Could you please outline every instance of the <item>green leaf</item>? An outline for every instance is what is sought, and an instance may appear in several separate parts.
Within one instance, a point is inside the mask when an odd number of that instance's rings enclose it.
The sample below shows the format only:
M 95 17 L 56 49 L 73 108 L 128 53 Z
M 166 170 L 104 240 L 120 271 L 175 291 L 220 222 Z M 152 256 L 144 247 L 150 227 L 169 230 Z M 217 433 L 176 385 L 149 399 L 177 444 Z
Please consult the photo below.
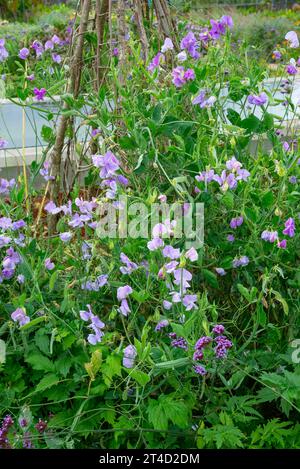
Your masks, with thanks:
M 267 208 L 272 206 L 274 203 L 274 196 L 272 191 L 268 191 L 262 196 L 261 201 L 261 205 L 263 208 Z
M 49 283 L 49 288 L 50 292 L 54 289 L 55 283 L 57 279 L 59 274 L 59 270 L 55 270 L 57 271 L 53 272 L 50 278 Z
M 213 287 L 215 288 L 219 288 L 218 280 L 216 275 L 212 272 L 206 269 L 204 269 L 202 270 L 204 279 Z
M 149 422 L 153 425 L 154 429 L 164 431 L 168 429 L 168 419 L 165 413 L 165 411 L 162 405 L 158 401 L 151 399 L 148 402 L 147 412 L 149 420 Z
M 288 315 L 289 311 L 289 307 L 287 302 L 286 301 L 278 291 L 272 290 L 272 292 L 275 296 L 276 300 L 281 303 L 285 315 Z
M 45 316 L 41 316 L 37 318 L 36 318 L 28 323 L 21 327 L 20 326 L 20 330 L 26 330 L 35 326 L 40 323 L 45 321 L 48 318 Z
M 53 373 L 47 375 L 43 378 L 41 380 L 37 385 L 36 390 L 36 392 L 40 392 L 45 390 L 55 385 L 60 381 L 58 377 L 54 374 Z
M 5 342 L 1 339 L 0 340 L 0 364 L 4 364 L 6 360 L 6 346 Z
M 34 354 L 30 356 L 29 356 L 24 360 L 31 365 L 34 370 L 49 371 L 55 371 L 55 367 L 52 361 L 49 360 L 49 358 L 41 354 Z
M 136 382 L 142 386 L 145 386 L 150 380 L 150 379 L 149 375 L 139 370 L 132 370 L 130 373 L 130 375 Z
M 241 284 L 239 283 L 238 282 L 237 287 L 242 296 L 250 303 L 251 301 L 251 295 L 249 290 Z

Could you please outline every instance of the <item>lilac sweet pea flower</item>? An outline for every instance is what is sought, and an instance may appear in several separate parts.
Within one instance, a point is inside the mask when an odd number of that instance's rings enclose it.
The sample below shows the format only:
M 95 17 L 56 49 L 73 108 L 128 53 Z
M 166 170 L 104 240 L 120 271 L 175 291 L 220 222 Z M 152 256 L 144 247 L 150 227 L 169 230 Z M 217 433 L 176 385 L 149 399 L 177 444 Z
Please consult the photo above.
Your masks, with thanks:
M 127 298 L 133 291 L 131 287 L 128 285 L 124 285 L 126 286 L 120 287 L 117 290 L 117 297 L 119 301 L 120 301 Z
M 175 68 L 174 68 L 172 72 L 172 81 L 175 86 L 179 88 L 183 86 L 188 80 L 194 80 L 195 78 L 195 73 L 193 69 L 189 69 L 185 70 L 183 66 L 179 66 Z
M 234 259 L 232 263 L 232 266 L 235 268 L 242 266 L 245 266 L 249 264 L 249 258 L 246 256 L 242 256 L 242 257 Z
M 272 55 L 275 60 L 280 60 L 282 56 L 282 55 L 278 50 L 274 50 Z
M 35 40 L 31 46 L 35 51 L 36 52 L 36 56 L 39 57 L 43 54 L 44 50 L 44 48 L 43 46 L 39 41 Z
M 17 308 L 11 315 L 11 317 L 14 322 L 18 322 L 19 326 L 23 326 L 31 321 L 30 320 L 30 319 L 26 314 L 23 308 Z
M 128 369 L 133 368 L 135 359 L 137 355 L 137 352 L 135 346 L 131 345 L 129 345 L 124 349 L 123 354 L 123 366 Z
M 276 231 L 270 231 L 264 230 L 261 235 L 261 239 L 268 242 L 273 243 L 278 240 L 278 232 Z
M 54 62 L 58 64 L 60 64 L 62 60 L 61 56 L 59 54 L 55 53 L 53 53 L 52 56 L 53 63 Z
M 299 47 L 299 42 L 298 37 L 295 31 L 290 31 L 285 35 L 285 39 L 290 43 L 290 47 L 292 48 L 296 48 Z
M 53 44 L 52 40 L 47 40 L 44 47 L 46 51 L 47 50 L 53 50 L 54 48 L 54 42 Z
M 192 309 L 196 309 L 197 307 L 197 305 L 195 304 L 197 300 L 197 295 L 186 295 L 183 297 L 182 304 L 185 306 L 186 310 L 186 311 L 190 311 Z
M 182 63 L 186 61 L 187 59 L 187 55 L 185 51 L 180 51 L 182 52 L 178 53 L 177 58 L 178 62 Z
M 41 168 L 39 172 L 40 174 L 45 180 L 46 181 L 54 180 L 55 178 L 54 176 L 50 176 L 49 171 L 50 167 L 50 163 L 47 161 L 45 161 L 42 168 Z
M 73 235 L 71 232 L 63 232 L 62 234 L 61 232 L 59 236 L 61 240 L 62 241 L 66 243 L 70 241 Z
M 286 72 L 290 75 L 295 75 L 299 72 L 298 71 L 296 67 L 296 63 L 294 59 L 291 59 L 289 64 L 286 67 Z
M 0 195 L 7 195 L 9 194 L 11 189 L 15 186 L 15 179 L 12 179 L 9 181 L 5 179 L 0 178 Z
M 0 39 L 0 62 L 4 62 L 7 58 L 9 55 L 5 47 L 5 41 L 4 39 Z
M 262 106 L 268 103 L 268 97 L 265 92 L 260 93 L 262 94 L 256 95 L 250 95 L 248 96 L 248 100 L 249 104 L 252 104 L 258 106 Z
M 184 293 L 186 289 L 190 287 L 189 281 L 192 279 L 192 275 L 190 272 L 183 268 L 180 268 L 174 271 L 174 279 L 175 277 L 174 283 L 179 286 L 182 290 Z
M 87 305 L 88 310 L 81 310 L 80 312 L 80 316 L 82 320 L 86 322 L 90 322 L 89 326 L 88 326 L 91 330 L 92 328 L 93 333 L 88 335 L 87 339 L 90 344 L 92 345 L 96 345 L 96 344 L 101 342 L 103 337 L 104 333 L 102 330 L 105 326 L 105 324 L 100 320 L 98 316 L 93 314 L 90 304 Z
M 220 23 L 229 28 L 230 29 L 232 29 L 234 25 L 234 23 L 232 17 L 228 15 L 223 15 L 220 20 Z
M 192 104 L 195 105 L 199 104 L 200 108 L 207 108 L 212 107 L 215 103 L 217 99 L 215 96 L 211 96 L 207 98 L 206 97 L 207 91 L 205 90 L 201 90 L 197 96 L 193 99 Z
M 290 237 L 294 237 L 295 233 L 295 222 L 293 218 L 288 218 L 288 219 L 285 223 L 285 228 L 282 233 Z
M 53 262 L 52 263 L 50 258 L 49 258 L 47 258 L 44 263 L 46 269 L 50 271 L 54 269 L 55 268 L 55 264 Z
M 161 49 L 161 52 L 164 53 L 169 50 L 173 50 L 174 48 L 174 46 L 172 40 L 170 38 L 166 38 L 163 45 Z
M 25 60 L 27 59 L 30 53 L 29 49 L 27 48 L 22 48 L 19 52 L 18 56 L 19 56 L 20 59 Z
M 163 320 L 162 320 L 156 325 L 155 330 L 155 331 L 159 331 L 163 328 L 168 326 L 169 325 L 169 321 L 165 319 Z
M 109 151 L 103 155 L 96 155 L 92 157 L 93 163 L 95 167 L 101 168 L 100 175 L 101 178 L 103 179 L 114 175 L 116 171 L 120 168 L 120 165 L 118 160 L 114 154 L 110 151 Z
M 166 300 L 165 301 L 164 299 L 163 304 L 164 309 L 169 310 L 172 308 L 172 303 Z
M 27 76 L 26 79 L 29 81 L 34 81 L 35 77 L 35 76 L 32 72 L 32 74 Z
M 153 73 L 155 69 L 159 67 L 160 63 L 163 63 L 165 59 L 165 57 L 161 52 L 157 52 L 159 53 L 154 57 L 150 63 L 147 68 L 150 73 Z
M 244 220 L 242 216 L 238 216 L 240 217 L 233 218 L 230 223 L 230 227 L 233 229 L 235 229 L 240 226 L 242 225 Z
M 192 247 L 185 253 L 185 257 L 191 261 L 192 262 L 194 262 L 198 260 L 198 254 L 195 248 L 193 247 Z
M 147 243 L 147 246 L 150 251 L 153 251 L 158 249 L 164 246 L 164 243 L 162 239 L 160 238 L 155 238 L 153 239 Z
M 221 276 L 225 276 L 226 275 L 226 271 L 222 268 L 215 268 L 216 273 Z
M 134 270 L 138 269 L 138 265 L 130 260 L 124 253 L 121 253 L 120 255 L 120 259 L 123 264 L 125 264 L 125 265 L 120 267 L 120 270 L 122 274 L 126 275 L 130 275 Z
M 189 32 L 182 40 L 180 44 L 181 49 L 185 49 L 189 53 L 192 58 L 196 59 L 200 57 L 200 55 L 198 51 L 197 50 L 199 46 L 199 45 L 195 36 L 193 32 Z
M 0 138 L 0 150 L 3 149 L 5 149 L 8 145 L 8 141 L 7 141 L 4 139 Z
M 176 249 L 169 245 L 165 246 L 162 252 L 163 256 L 172 259 L 178 259 L 180 256 L 180 249 Z

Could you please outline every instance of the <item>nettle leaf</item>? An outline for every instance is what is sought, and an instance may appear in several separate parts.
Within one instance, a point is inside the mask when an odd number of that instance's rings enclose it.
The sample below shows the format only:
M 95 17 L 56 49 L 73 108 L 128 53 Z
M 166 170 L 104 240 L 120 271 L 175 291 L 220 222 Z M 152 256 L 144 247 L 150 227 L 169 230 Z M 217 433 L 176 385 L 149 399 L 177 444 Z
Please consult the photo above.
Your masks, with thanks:
M 155 400 L 150 399 L 148 402 L 147 412 L 149 420 L 149 421 L 153 426 L 155 430 L 167 431 L 168 427 L 168 418 L 165 413 L 165 410 L 161 404 L 161 403 Z
M 181 428 L 187 428 L 189 421 L 189 409 L 184 401 L 176 401 L 168 397 L 163 399 L 165 412 L 168 419 L 172 421 L 173 424 Z
M 31 365 L 34 370 L 47 371 L 55 371 L 55 367 L 53 362 L 47 357 L 41 354 L 36 354 L 26 357 L 25 361 Z
M 40 392 L 45 390 L 59 383 L 60 379 L 54 373 L 46 375 L 43 379 L 42 377 L 41 381 L 37 384 L 36 391 L 36 392 Z
M 118 355 L 109 355 L 106 360 L 105 363 L 102 364 L 101 371 L 103 375 L 105 384 L 108 386 L 110 386 L 113 376 L 121 376 L 121 357 Z
M 66 377 L 72 365 L 72 360 L 71 356 L 67 355 L 65 355 L 61 357 L 55 363 L 55 367 L 58 373 L 62 374 L 65 378 Z

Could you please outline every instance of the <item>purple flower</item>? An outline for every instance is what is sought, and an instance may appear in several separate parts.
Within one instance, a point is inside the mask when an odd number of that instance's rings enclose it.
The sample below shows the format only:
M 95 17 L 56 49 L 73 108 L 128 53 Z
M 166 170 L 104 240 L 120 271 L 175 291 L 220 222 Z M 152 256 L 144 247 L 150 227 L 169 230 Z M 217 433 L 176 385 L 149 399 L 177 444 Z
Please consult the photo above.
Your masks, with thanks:
M 4 62 L 9 55 L 4 45 L 5 45 L 5 41 L 4 39 L 0 39 L 0 62 Z
M 49 171 L 50 167 L 50 163 L 47 161 L 45 161 L 43 165 L 43 169 L 42 167 L 39 172 L 42 177 L 47 181 L 54 180 L 55 178 L 54 176 L 50 176 Z
M 186 311 L 190 311 L 192 309 L 196 309 L 197 307 L 198 306 L 194 303 L 197 301 L 197 295 L 186 295 L 183 297 L 182 304 L 185 306 L 186 310 Z
M 204 356 L 204 355 L 201 349 L 198 349 L 194 352 L 193 356 L 193 360 L 195 361 L 202 360 Z
M 15 179 L 11 179 L 10 181 L 6 180 L 7 179 L 0 178 L 0 194 L 4 195 L 8 195 L 10 191 L 15 185 Z
M 125 264 L 125 265 L 120 267 L 120 269 L 121 273 L 125 275 L 129 275 L 138 268 L 138 265 L 130 260 L 124 253 L 121 253 L 120 255 L 120 259 L 123 264 Z
M 231 159 L 226 162 L 226 166 L 228 170 L 235 172 L 236 172 L 241 169 L 243 165 L 234 157 L 231 158 Z
M 282 55 L 278 50 L 274 50 L 272 55 L 275 60 L 280 60 L 282 56 Z
M 90 344 L 92 345 L 96 345 L 96 344 L 101 342 L 103 337 L 104 333 L 102 330 L 105 326 L 105 324 L 100 320 L 98 316 L 93 314 L 90 304 L 87 305 L 88 311 L 84 310 L 80 311 L 80 316 L 82 320 L 86 322 L 90 322 L 91 323 L 87 326 L 91 329 L 92 329 L 93 333 L 88 335 L 87 339 Z
M 299 47 L 299 42 L 298 37 L 295 31 L 290 31 L 285 35 L 285 39 L 290 43 L 290 47 L 292 48 L 296 48 Z
M 288 218 L 288 219 L 285 223 L 285 228 L 282 233 L 290 237 L 294 237 L 295 233 L 295 222 L 293 218 Z
M 235 268 L 242 266 L 245 266 L 249 264 L 249 258 L 246 256 L 242 256 L 239 258 L 235 258 L 232 263 L 232 266 Z
M 170 38 L 166 38 L 163 45 L 161 49 L 161 52 L 164 53 L 169 50 L 173 50 L 174 48 L 174 46 L 172 40 Z
M 193 368 L 195 372 L 196 373 L 202 376 L 205 376 L 207 373 L 206 369 L 201 365 L 194 365 Z
M 197 350 L 201 350 L 205 347 L 212 342 L 212 338 L 208 336 L 201 336 L 203 337 L 199 338 L 195 345 L 194 349 Z
M 259 95 L 249 95 L 248 98 L 248 102 L 251 104 L 259 106 L 265 105 L 268 101 L 268 97 L 265 92 L 263 92 Z
M 289 182 L 292 184 L 297 184 L 298 179 L 297 178 L 296 176 L 292 175 L 291 177 L 290 175 Z
M 27 76 L 26 79 L 29 81 L 34 81 L 35 77 L 35 76 L 32 72 L 32 74 Z
M 60 38 L 56 35 L 54 34 L 52 38 L 51 39 L 52 43 L 58 45 L 62 44 L 61 43 L 61 42 Z
M 163 54 L 160 52 L 159 51 L 155 57 L 154 57 L 150 63 L 147 68 L 150 73 L 153 73 L 155 69 L 159 67 L 160 63 L 164 62 L 165 58 Z
M 44 47 L 45 49 L 46 50 L 50 50 L 48 49 L 53 50 L 54 48 L 54 44 L 52 40 L 47 40 Z
M 52 263 L 50 258 L 49 258 L 47 258 L 44 263 L 46 269 L 50 271 L 54 269 L 55 268 L 55 264 L 53 262 Z
M 120 301 L 127 298 L 133 291 L 131 287 L 128 285 L 124 285 L 126 286 L 120 287 L 117 290 L 117 297 L 119 301 Z
M 223 325 L 216 325 L 212 330 L 212 332 L 219 335 L 224 333 L 225 329 Z
M 190 287 L 189 281 L 192 279 L 192 275 L 190 272 L 183 268 L 181 268 L 174 271 L 174 279 L 175 277 L 174 283 L 179 286 L 182 290 L 183 292 L 188 288 Z
M 226 275 L 226 271 L 222 268 L 215 268 L 216 273 L 221 276 L 225 276 Z
M 172 308 L 172 303 L 166 300 L 165 301 L 164 299 L 163 304 L 164 309 L 169 310 Z
M 215 351 L 216 358 L 224 358 L 228 355 L 227 354 L 228 349 L 232 347 L 232 342 L 222 335 L 218 335 L 215 339 L 216 343 L 217 341 L 217 345 L 214 349 L 214 353 Z
M 163 256 L 175 260 L 173 259 L 178 259 L 180 256 L 180 249 L 176 249 L 171 246 L 172 245 L 169 245 L 165 246 L 162 252 Z
M 43 419 L 39 419 L 38 423 L 35 426 L 36 430 L 41 434 L 46 430 L 47 426 L 47 422 L 42 420 Z
M 60 55 L 56 53 L 52 53 L 52 58 L 53 62 L 58 63 L 56 64 L 60 64 L 62 60 L 62 59 Z
M 20 327 L 30 322 L 30 319 L 26 314 L 23 308 L 17 308 L 11 315 L 11 317 L 14 322 L 18 322 Z
M 101 133 L 100 129 L 92 129 L 91 134 L 91 135 L 93 138 L 99 135 L 100 131 Z
M 195 105 L 199 104 L 200 108 L 207 108 L 211 107 L 215 104 L 216 100 L 216 97 L 214 96 L 206 97 L 207 93 L 207 91 L 205 90 L 201 90 L 195 98 L 193 99 L 192 104 Z
M 287 243 L 286 239 L 284 239 L 280 241 L 278 239 L 277 243 L 277 247 L 279 248 L 286 249 Z
M 43 54 L 44 50 L 44 48 L 43 46 L 39 41 L 35 40 L 31 46 L 35 51 L 36 52 L 36 56 L 39 57 Z
M 295 75 L 299 72 L 298 71 L 294 64 L 292 63 L 291 63 L 286 66 L 286 72 L 291 75 Z
M 189 69 L 185 70 L 183 66 L 177 66 L 179 67 L 174 68 L 172 72 L 172 81 L 175 86 L 179 88 L 183 86 L 188 80 L 192 80 L 195 78 L 195 74 L 193 69 Z
M 124 316 L 127 317 L 128 315 L 131 311 L 128 304 L 127 299 L 123 299 L 119 308 L 118 307 L 118 311 Z
M 4 139 L 0 138 L 0 150 L 3 149 L 5 149 L 8 145 L 8 141 L 7 141 Z
M 180 62 L 181 63 L 186 61 L 187 59 L 187 55 L 185 51 L 180 51 L 182 52 L 178 53 L 177 58 L 178 62 Z
M 163 328 L 168 326 L 169 325 L 169 321 L 165 319 L 163 320 L 162 320 L 156 325 L 155 330 L 155 331 L 159 331 Z
M 184 350 L 188 350 L 188 345 L 187 341 L 183 337 L 179 337 L 177 338 L 176 334 L 172 333 L 169 336 L 174 339 L 171 342 L 171 346 L 175 348 L 180 348 Z
M 192 58 L 196 59 L 200 57 L 199 53 L 197 50 L 199 46 L 199 45 L 195 36 L 193 32 L 189 32 L 181 41 L 180 45 L 181 49 L 185 49 L 189 53 Z
M 119 169 L 120 165 L 118 160 L 114 154 L 110 151 L 109 151 L 103 155 L 94 155 L 92 158 L 94 166 L 101 168 L 100 175 L 101 178 L 103 179 L 114 175 L 117 170 Z
M 213 179 L 215 181 L 221 186 L 221 191 L 225 192 L 229 189 L 235 189 L 237 185 L 237 180 L 234 174 L 232 173 L 227 174 L 225 170 L 223 170 L 221 174 L 221 176 L 215 175 Z
M 238 229 L 236 228 L 242 225 L 244 220 L 242 216 L 238 216 L 240 217 L 234 218 L 232 219 L 230 223 L 230 227 L 233 229 Z
M 192 262 L 194 262 L 198 260 L 198 254 L 195 248 L 193 247 L 192 247 L 185 253 L 185 257 L 191 261 Z
M 176 261 L 173 261 L 166 263 L 163 267 L 167 273 L 171 273 L 175 270 L 179 263 Z
M 29 49 L 27 48 L 22 48 L 19 52 L 19 57 L 20 59 L 25 60 L 27 59 L 30 53 Z
M 230 29 L 232 29 L 234 25 L 234 23 L 232 17 L 228 15 L 223 15 L 220 20 L 220 23 L 225 26 L 229 28 Z
M 235 239 L 234 235 L 230 234 L 227 236 L 227 240 L 232 243 L 233 241 L 234 243 Z
M 39 89 L 35 87 L 33 91 L 35 96 L 38 101 L 43 101 L 46 93 L 46 89 L 44 88 Z
M 261 237 L 264 241 L 269 241 L 267 242 L 273 243 L 278 240 L 278 232 L 276 231 L 270 231 L 266 230 L 262 232 Z
M 17 277 L 17 280 L 19 284 L 24 284 L 25 280 L 25 278 L 23 274 L 19 274 Z
M 135 359 L 137 355 L 136 347 L 132 345 L 129 345 L 124 349 L 123 354 L 123 366 L 128 369 L 133 368 Z
M 73 236 L 71 232 L 63 232 L 62 234 L 61 232 L 59 236 L 62 241 L 65 242 L 65 243 L 70 241 L 72 237 Z
M 158 249 L 164 246 L 164 243 L 162 239 L 160 238 L 154 238 L 146 244 L 148 245 L 147 246 L 150 251 L 153 251 Z

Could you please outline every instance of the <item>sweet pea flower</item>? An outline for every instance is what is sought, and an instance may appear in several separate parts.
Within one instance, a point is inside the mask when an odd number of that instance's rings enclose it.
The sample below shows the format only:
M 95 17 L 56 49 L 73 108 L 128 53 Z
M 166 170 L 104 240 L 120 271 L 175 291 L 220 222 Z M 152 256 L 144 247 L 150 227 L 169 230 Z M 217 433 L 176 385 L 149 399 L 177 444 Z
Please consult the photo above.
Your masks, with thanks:
M 28 57 L 30 53 L 29 49 L 27 48 L 22 48 L 19 52 L 18 56 L 23 60 L 26 60 Z
M 46 51 L 47 50 L 53 50 L 54 48 L 54 42 L 53 44 L 52 40 L 47 40 L 44 47 Z
M 153 251 L 158 249 L 164 246 L 164 241 L 160 238 L 153 238 L 152 240 L 147 243 L 147 246 L 150 251 Z
M 197 295 L 185 295 L 182 300 L 182 304 L 185 306 L 186 310 L 186 311 L 190 311 L 192 309 L 196 309 L 197 307 L 197 305 L 195 304 L 197 300 Z
M 168 326 L 169 325 L 169 321 L 167 319 L 163 319 L 165 320 L 161 320 L 157 325 L 156 324 L 155 331 L 159 331 L 163 328 Z
M 291 48 L 295 48 L 299 47 L 299 42 L 297 34 L 295 31 L 290 31 L 285 35 L 285 39 L 289 42 Z
M 237 229 L 237 227 L 241 226 L 243 224 L 244 220 L 242 216 L 238 216 L 240 217 L 232 218 L 232 219 L 230 223 L 230 227 L 233 229 Z
M 18 322 L 18 323 L 20 327 L 30 322 L 30 319 L 26 314 L 23 308 L 17 308 L 11 315 L 11 317 L 14 322 Z
M 282 56 L 283 55 L 279 52 L 281 51 L 275 50 L 274 50 L 272 54 L 272 57 L 276 60 L 280 60 Z
M 193 32 L 189 32 L 181 41 L 180 45 L 181 49 L 185 49 L 190 55 L 192 58 L 196 59 L 200 57 L 200 55 L 198 51 L 197 50 L 199 46 L 199 45 L 195 36 Z
M 162 252 L 163 256 L 172 259 L 178 259 L 180 256 L 180 249 L 176 249 L 169 245 L 165 246 Z
M 60 236 L 61 241 L 65 242 L 65 243 L 70 241 L 73 235 L 71 232 L 62 232 L 64 233 L 60 233 L 59 238 Z
M 133 368 L 135 359 L 137 355 L 137 351 L 135 346 L 131 345 L 129 345 L 124 349 L 123 354 L 123 366 L 128 369 Z
M 166 300 L 165 301 L 164 299 L 163 304 L 164 309 L 169 310 L 172 308 L 172 303 Z
M 155 69 L 159 67 L 160 63 L 163 63 L 165 59 L 165 55 L 160 52 L 158 52 L 158 53 L 152 60 L 148 66 L 147 69 L 150 73 L 153 73 Z
M 126 299 L 133 291 L 131 287 L 128 285 L 124 285 L 126 286 L 120 287 L 117 290 L 117 297 L 119 301 Z
M 60 55 L 56 53 L 52 53 L 52 58 L 53 62 L 58 63 L 56 64 L 60 64 L 62 60 L 62 59 Z
M 248 100 L 249 104 L 252 104 L 258 106 L 262 106 L 268 103 L 268 97 L 265 92 L 260 93 L 262 94 L 256 95 L 250 95 L 248 96 Z
M 264 230 L 261 235 L 261 239 L 262 239 L 268 242 L 273 243 L 278 240 L 278 232 L 276 231 L 271 232 L 273 231 Z
M 100 178 L 106 178 L 114 175 L 117 170 L 119 170 L 120 166 L 119 160 L 116 157 L 110 150 L 103 155 L 94 155 L 92 158 L 94 166 L 98 168 L 101 168 L 100 174 Z
M 0 138 L 0 150 L 3 149 L 5 149 L 8 145 L 8 141 L 7 141 L 4 139 Z
M 226 271 L 222 268 L 215 268 L 216 273 L 221 276 L 225 276 L 226 275 Z
M 198 260 L 198 254 L 195 248 L 193 247 L 192 247 L 185 253 L 185 257 L 191 261 L 192 262 L 194 262 Z
M 172 40 L 170 38 L 166 38 L 163 45 L 161 49 L 161 52 L 164 53 L 168 51 L 169 50 L 173 50 L 174 48 L 174 46 Z
M 50 258 L 49 258 L 47 258 L 44 263 L 46 269 L 50 271 L 54 269 L 55 268 L 55 264 L 53 262 L 52 263 Z
M 294 237 L 295 233 L 295 222 L 293 218 L 288 218 L 288 219 L 285 223 L 285 228 L 282 233 L 290 237 Z
M 286 70 L 289 75 L 295 75 L 299 72 L 298 71 L 296 67 L 296 61 L 294 59 L 290 59 L 290 63 L 286 66 Z
M 248 265 L 249 263 L 249 258 L 246 256 L 242 256 L 239 258 L 237 258 L 233 260 L 232 265 L 235 268 Z
M 4 62 L 7 58 L 9 56 L 8 52 L 5 47 L 5 41 L 4 39 L 0 39 L 0 62 Z
M 186 61 L 187 59 L 187 55 L 186 51 L 180 51 L 182 52 L 178 53 L 177 58 L 178 62 L 182 63 Z

